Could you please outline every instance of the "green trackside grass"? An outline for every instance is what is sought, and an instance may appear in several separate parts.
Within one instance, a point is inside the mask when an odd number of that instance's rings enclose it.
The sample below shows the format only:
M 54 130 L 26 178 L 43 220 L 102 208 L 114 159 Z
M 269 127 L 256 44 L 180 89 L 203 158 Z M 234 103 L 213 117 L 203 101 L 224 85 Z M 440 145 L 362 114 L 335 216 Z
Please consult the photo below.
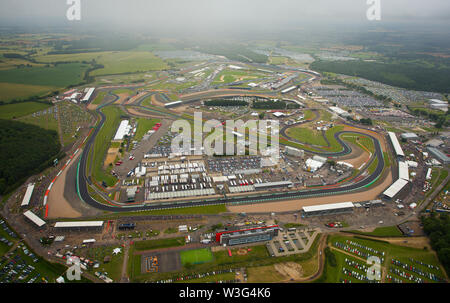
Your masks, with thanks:
M 213 256 L 210 249 L 208 248 L 205 248 L 201 249 L 197 249 L 184 251 L 180 252 L 180 255 L 181 261 L 183 265 L 190 264 L 200 264 L 209 262 L 213 261 Z
M 155 124 L 160 122 L 160 119 L 151 119 L 143 118 L 139 118 L 137 119 L 138 125 L 135 136 L 135 140 L 136 140 L 140 141 L 145 134 L 155 126 Z
M 435 187 L 439 186 L 445 179 L 448 175 L 448 171 L 445 169 L 433 168 L 432 171 L 432 176 L 430 182 L 432 186 L 432 189 L 426 193 L 426 195 L 427 197 L 433 193 Z
M 178 237 L 174 238 L 169 238 L 153 240 L 137 241 L 134 243 L 134 247 L 136 251 L 142 251 L 155 249 L 171 247 L 184 246 L 185 244 L 185 238 L 183 237 Z
M 133 95 L 134 93 L 134 91 L 130 89 L 122 88 L 124 89 L 118 89 L 113 91 L 112 93 L 115 94 L 126 94 Z
M 98 93 L 96 97 L 92 102 L 91 104 L 97 105 L 101 104 L 103 100 L 107 94 L 107 93 L 102 91 Z
M 90 152 L 93 152 L 93 168 L 92 173 L 94 178 L 101 183 L 104 180 L 108 186 L 113 186 L 116 182 L 116 178 L 106 172 L 103 167 L 104 165 L 104 160 L 107 150 L 120 122 L 120 116 L 124 114 L 118 107 L 112 106 L 108 106 L 102 109 L 102 111 L 105 115 L 106 119 L 101 129 L 96 137 L 94 144 L 93 150 Z
M 369 236 L 382 237 L 402 237 L 403 233 L 399 230 L 397 226 L 391 226 L 387 227 L 379 227 L 375 228 L 375 230 L 371 232 L 363 232 L 356 230 L 348 231 L 346 232 L 357 234 Z
M 365 151 L 367 150 L 373 154 L 375 150 L 373 140 L 370 138 L 366 136 L 358 135 L 354 134 L 356 135 L 348 135 L 342 136 L 342 138 L 349 142 L 350 142 L 358 146 L 363 150 Z
M 305 110 L 304 113 L 304 119 L 307 120 L 312 120 L 315 116 L 313 112 L 314 111 L 309 110 Z
M 41 111 L 51 107 L 51 105 L 42 103 L 34 102 L 23 102 L 25 103 L 8 104 L 0 106 L 0 119 L 13 119 L 29 115 L 33 113 Z
M 298 127 L 300 128 L 292 128 L 288 130 L 288 135 L 297 140 L 306 144 L 321 146 L 325 147 L 327 144 L 320 131 L 317 131 L 306 128 Z
M 372 174 L 375 170 L 378 165 L 378 158 L 375 157 L 369 166 L 368 169 L 369 174 Z

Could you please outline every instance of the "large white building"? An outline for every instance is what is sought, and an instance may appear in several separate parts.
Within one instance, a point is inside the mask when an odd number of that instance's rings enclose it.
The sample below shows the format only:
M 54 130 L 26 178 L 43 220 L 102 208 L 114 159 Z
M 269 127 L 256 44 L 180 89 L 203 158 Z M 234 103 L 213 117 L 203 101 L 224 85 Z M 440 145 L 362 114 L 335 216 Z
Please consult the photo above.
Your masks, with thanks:
M 129 134 L 131 130 L 131 127 L 129 123 L 129 120 L 122 120 L 120 124 L 115 135 L 113 140 L 115 141 L 119 141 L 123 140 L 126 135 L 130 135 Z
M 388 132 L 388 136 L 389 136 L 391 142 L 394 149 L 394 151 L 397 157 L 404 157 L 405 155 L 397 138 L 394 132 Z
M 86 93 L 81 101 L 84 102 L 89 102 L 95 90 L 95 88 L 87 88 L 86 91 Z
M 302 157 L 304 156 L 304 152 L 303 150 L 288 146 L 286 146 L 285 149 L 286 153 L 289 155 L 297 157 Z

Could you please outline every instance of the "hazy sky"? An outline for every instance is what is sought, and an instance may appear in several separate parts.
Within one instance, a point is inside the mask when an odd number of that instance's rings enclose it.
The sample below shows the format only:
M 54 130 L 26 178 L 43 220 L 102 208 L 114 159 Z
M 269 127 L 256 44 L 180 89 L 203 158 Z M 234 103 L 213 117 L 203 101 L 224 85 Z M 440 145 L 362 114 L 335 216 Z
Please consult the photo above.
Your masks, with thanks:
M 106 26 L 126 28 L 135 27 L 154 30 L 171 28 L 172 29 L 208 30 L 247 27 L 255 29 L 277 28 L 289 25 L 300 25 L 305 21 L 319 21 L 325 24 L 336 21 L 343 22 L 368 22 L 366 18 L 367 0 L 81 0 L 81 14 L 82 20 L 77 23 L 87 25 L 95 23 Z M 25 24 L 36 23 L 50 25 L 54 23 L 74 25 L 66 20 L 67 0 L 0 0 L 0 19 L 3 24 Z M 450 0 L 381 0 L 381 22 L 404 21 L 410 20 L 420 22 L 449 21 L 450 11 Z

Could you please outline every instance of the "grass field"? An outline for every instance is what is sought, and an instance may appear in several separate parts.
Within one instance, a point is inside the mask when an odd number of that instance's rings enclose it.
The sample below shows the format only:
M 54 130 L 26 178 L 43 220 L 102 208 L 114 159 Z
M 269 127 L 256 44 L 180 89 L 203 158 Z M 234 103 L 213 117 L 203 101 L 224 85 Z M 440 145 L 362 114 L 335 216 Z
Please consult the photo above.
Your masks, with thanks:
M 123 113 L 118 107 L 112 106 L 108 106 L 102 109 L 102 111 L 106 117 L 106 121 L 96 137 L 93 150 L 91 152 L 93 151 L 92 174 L 95 179 L 100 182 L 105 181 L 108 186 L 113 186 L 116 182 L 116 178 L 110 174 L 105 171 L 103 167 L 104 162 L 104 158 L 106 154 L 107 150 L 120 122 L 120 117 Z
M 50 107 L 52 105 L 42 103 L 34 102 L 23 102 L 25 103 L 20 103 L 1 105 L 0 108 L 0 119 L 12 119 L 21 117 L 29 115 L 36 112 L 44 110 Z
M 158 119 L 154 119 L 138 118 L 138 125 L 135 136 L 135 140 L 141 140 L 144 135 L 155 126 L 155 124 L 160 122 L 160 120 Z
M 54 110 L 57 108 L 55 107 L 51 107 L 53 108 L 45 109 L 39 112 L 39 115 L 30 115 L 17 119 L 21 122 L 32 124 L 40 127 L 45 129 L 54 130 L 58 132 L 58 121 L 57 114 Z
M 113 53 L 111 52 L 87 52 L 83 53 L 64 54 L 48 55 L 48 54 L 36 56 L 35 55 L 34 59 L 39 62 L 45 63 L 60 62 L 74 62 L 91 61 L 94 59 L 97 61 L 103 56 Z
M 100 246 L 98 247 L 84 248 L 80 249 L 79 254 L 91 260 L 95 260 L 99 262 L 101 266 L 97 269 L 91 268 L 90 272 L 92 275 L 96 271 L 108 272 L 108 277 L 112 279 L 116 282 L 120 281 L 121 275 L 122 266 L 124 257 L 123 251 L 117 255 L 113 255 L 113 249 L 118 246 Z M 107 263 L 104 263 L 104 259 L 107 255 L 111 257 L 111 261 Z
M 314 145 L 319 146 L 326 146 L 327 144 L 321 132 L 319 131 L 309 129 L 309 128 L 298 127 L 296 128 L 291 128 L 287 131 L 288 135 L 297 140 L 306 144 Z
M 100 92 L 99 92 L 95 98 L 91 103 L 92 104 L 97 105 L 101 104 L 107 93 L 102 91 Z
M 237 70 L 225 69 L 217 75 L 215 79 L 213 80 L 213 84 L 226 84 L 242 80 L 246 80 L 255 79 L 262 77 L 263 76 L 259 73 L 254 71 L 242 70 Z
M 168 68 L 167 64 L 160 58 L 148 52 L 113 52 L 111 53 L 102 54 L 97 60 L 97 63 L 101 64 L 105 67 L 102 69 L 96 70 L 91 73 L 92 76 L 106 75 L 117 74 L 141 72 L 146 71 L 163 70 Z
M 335 133 L 342 131 L 344 127 L 342 126 L 336 126 L 329 129 L 324 133 L 330 144 L 330 147 L 328 147 L 326 142 L 320 131 L 313 130 L 306 128 L 299 127 L 297 128 L 292 128 L 288 130 L 288 134 L 294 138 L 306 144 L 319 146 L 319 147 L 331 152 L 337 152 L 342 150 L 342 148 L 338 142 L 334 137 Z M 298 146 L 301 148 L 305 148 L 309 150 L 317 151 L 317 149 L 305 147 L 306 146 Z M 297 147 L 295 143 L 291 144 L 287 144 L 292 146 Z
M 184 266 L 187 264 L 200 264 L 210 262 L 213 260 L 213 256 L 210 249 L 208 248 L 205 248 L 201 249 L 189 250 L 180 252 L 181 261 Z
M 147 250 L 163 248 L 172 247 L 183 246 L 185 245 L 185 241 L 184 237 L 177 237 L 175 238 L 169 238 L 153 240 L 137 241 L 134 245 L 134 249 L 137 251 L 143 251 Z
M 89 66 L 85 64 L 75 63 L 71 63 L 67 64 L 58 64 L 57 66 L 43 67 L 34 67 L 6 70 L 0 70 L 0 83 L 11 83 L 31 85 L 42 86 L 60 87 L 61 88 L 82 82 L 84 76 L 84 72 L 88 69 Z
M 0 85 L 0 100 L 6 102 L 16 99 L 16 100 L 20 100 L 25 99 L 32 96 L 41 96 L 49 93 L 56 90 L 58 88 L 51 86 L 30 85 L 22 84 L 1 82 Z
M 373 230 L 375 231 L 369 232 L 363 232 L 356 230 L 352 231 L 348 231 L 356 234 L 379 237 L 398 237 L 403 236 L 402 232 L 396 227 L 398 226 L 390 226 L 388 227 L 378 227 Z

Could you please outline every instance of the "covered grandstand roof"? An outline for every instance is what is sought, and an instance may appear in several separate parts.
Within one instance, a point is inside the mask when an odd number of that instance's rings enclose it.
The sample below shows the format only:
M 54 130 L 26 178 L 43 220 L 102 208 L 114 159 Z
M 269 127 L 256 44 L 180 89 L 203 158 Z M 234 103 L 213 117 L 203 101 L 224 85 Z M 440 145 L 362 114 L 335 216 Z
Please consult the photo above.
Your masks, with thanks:
M 288 186 L 292 186 L 294 184 L 290 181 L 278 181 L 276 182 L 268 182 L 264 183 L 254 184 L 255 189 L 263 188 L 268 187 Z
M 400 192 L 409 182 L 409 181 L 403 179 L 399 179 L 391 185 L 383 194 L 388 197 L 391 198 L 392 198 Z
M 34 189 L 35 184 L 31 183 L 30 183 L 27 188 L 26 192 L 22 201 L 21 206 L 28 206 Z
M 400 161 L 398 162 L 399 166 L 399 179 L 403 179 L 409 181 L 409 174 L 408 165 L 407 163 L 403 161 Z
M 405 155 L 397 138 L 394 132 L 388 132 L 388 135 L 394 148 L 395 153 L 397 156 L 401 156 L 404 157 Z
M 30 211 L 26 211 L 24 214 L 25 218 L 26 217 L 35 224 L 39 227 L 41 227 L 47 223 L 32 212 Z
M 176 101 L 168 103 L 165 104 L 165 107 L 169 107 L 175 105 L 180 104 L 183 102 L 180 100 L 178 101 Z
M 87 92 L 82 100 L 84 102 L 89 102 L 90 99 L 95 90 L 95 88 L 90 88 L 86 90 L 88 91 Z
M 354 206 L 355 205 L 351 202 L 343 202 L 341 203 L 323 204 L 319 205 L 309 206 L 304 206 L 303 209 L 304 212 L 310 212 L 323 211 L 332 210 L 349 208 L 353 208 Z
M 105 221 L 73 221 L 71 222 L 59 222 L 55 223 L 55 228 L 73 228 L 92 227 L 102 227 L 104 222 Z

